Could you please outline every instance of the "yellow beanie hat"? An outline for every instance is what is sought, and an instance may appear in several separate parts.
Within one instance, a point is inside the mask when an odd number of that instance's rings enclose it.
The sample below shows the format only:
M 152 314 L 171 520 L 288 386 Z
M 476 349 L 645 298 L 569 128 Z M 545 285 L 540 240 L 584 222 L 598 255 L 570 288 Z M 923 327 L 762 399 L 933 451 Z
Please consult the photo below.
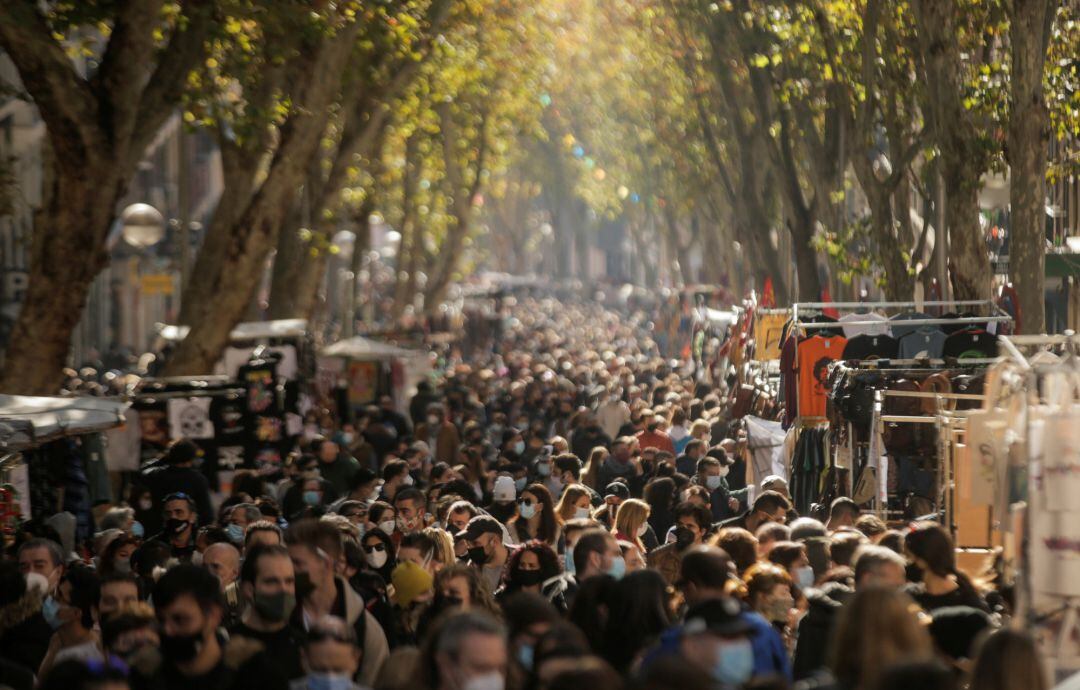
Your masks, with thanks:
M 400 606 L 407 608 L 420 596 L 433 589 L 433 577 L 422 566 L 410 561 L 403 561 L 396 566 L 392 572 L 391 579 L 395 592 L 394 596 Z

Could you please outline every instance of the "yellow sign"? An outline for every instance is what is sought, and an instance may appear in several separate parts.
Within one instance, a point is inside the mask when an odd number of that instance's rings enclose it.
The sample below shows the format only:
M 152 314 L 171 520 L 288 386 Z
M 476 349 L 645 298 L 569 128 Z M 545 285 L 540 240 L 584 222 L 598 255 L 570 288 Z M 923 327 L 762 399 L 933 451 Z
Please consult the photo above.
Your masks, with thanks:
M 148 274 L 140 276 L 140 285 L 142 294 L 156 294 L 169 295 L 173 294 L 174 285 L 172 276 L 168 274 Z

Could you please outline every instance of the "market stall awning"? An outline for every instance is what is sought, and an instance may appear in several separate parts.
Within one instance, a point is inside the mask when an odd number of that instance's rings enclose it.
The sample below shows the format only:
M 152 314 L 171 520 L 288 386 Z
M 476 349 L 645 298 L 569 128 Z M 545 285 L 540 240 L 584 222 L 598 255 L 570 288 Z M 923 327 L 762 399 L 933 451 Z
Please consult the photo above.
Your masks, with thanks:
M 102 431 L 119 426 L 124 422 L 124 414 L 130 403 L 89 397 L 43 397 L 0 395 L 0 449 L 8 451 L 18 451 L 66 436 Z
M 325 357 L 337 357 L 358 360 L 385 360 L 399 358 L 408 358 L 420 354 L 419 352 L 359 336 L 354 337 L 339 341 L 322 350 L 321 355 Z
M 230 333 L 230 340 L 234 342 L 276 338 L 303 337 L 307 331 L 307 321 L 303 319 L 284 319 L 279 320 L 239 323 Z M 158 324 L 158 334 L 165 341 L 179 341 L 184 339 L 190 331 L 190 326 Z

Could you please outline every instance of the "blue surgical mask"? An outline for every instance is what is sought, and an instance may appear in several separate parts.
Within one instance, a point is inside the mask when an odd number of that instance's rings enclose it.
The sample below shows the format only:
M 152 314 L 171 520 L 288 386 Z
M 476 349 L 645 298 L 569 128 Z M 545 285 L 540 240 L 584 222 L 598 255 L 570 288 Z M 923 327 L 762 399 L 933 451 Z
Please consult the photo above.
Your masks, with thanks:
M 349 690 L 352 686 L 352 680 L 347 674 L 327 672 L 321 672 L 319 673 L 311 673 L 306 677 L 308 690 Z
M 513 444 L 513 450 L 515 454 L 520 455 L 524 452 L 525 448 L 525 442 L 520 440 Z
M 226 531 L 230 540 L 236 543 L 243 541 L 245 531 L 243 527 L 234 523 L 226 526 Z
M 730 641 L 722 643 L 719 655 L 715 663 L 712 673 L 714 679 L 726 686 L 742 686 L 751 678 L 754 668 L 754 658 L 752 646 L 749 640 L 743 639 L 736 641 Z
M 550 476 L 551 472 L 551 467 L 550 463 L 537 463 L 536 468 L 537 474 L 542 477 Z
M 59 617 L 59 612 L 62 607 L 60 603 L 55 598 L 50 595 L 43 602 L 41 612 L 43 617 L 52 630 L 58 630 L 63 624 Z
M 520 494 L 525 488 L 527 483 L 527 478 L 518 478 L 514 480 L 516 492 Z
M 722 478 L 718 475 L 711 475 L 706 478 L 706 484 L 705 484 L 709 491 L 714 491 L 720 486 Z
M 310 490 L 303 493 L 303 500 L 306 505 L 310 506 L 314 506 L 318 505 L 321 499 L 319 492 L 314 490 Z
M 517 658 L 522 667 L 527 671 L 532 671 L 534 660 L 534 646 L 526 644 L 518 648 Z
M 564 555 L 564 570 L 566 574 L 573 575 L 576 573 L 576 569 L 573 556 L 573 550 L 569 547 Z
M 533 518 L 536 513 L 536 505 L 533 503 L 527 503 L 521 502 L 519 505 L 519 513 L 522 518 L 527 520 Z
M 621 555 L 614 558 L 611 565 L 607 571 L 607 574 L 619 581 L 625 575 L 626 567 L 625 559 Z
M 145 529 L 143 525 L 137 521 L 133 521 L 131 528 L 131 534 L 133 537 L 141 539 L 145 536 Z
M 795 569 L 795 578 L 799 587 L 804 590 L 813 587 L 815 580 L 814 572 L 811 566 L 807 565 Z

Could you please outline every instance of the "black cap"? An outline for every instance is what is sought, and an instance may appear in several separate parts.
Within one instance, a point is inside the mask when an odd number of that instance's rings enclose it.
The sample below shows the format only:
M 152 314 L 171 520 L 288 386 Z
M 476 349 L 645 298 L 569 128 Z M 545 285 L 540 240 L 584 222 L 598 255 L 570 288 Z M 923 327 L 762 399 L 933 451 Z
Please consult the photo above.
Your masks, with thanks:
M 732 636 L 750 633 L 753 625 L 741 617 L 741 607 L 735 600 L 729 597 L 723 597 L 705 601 L 694 606 L 687 611 L 683 628 L 683 634 L 693 634 L 710 633 L 726 636 Z
M 470 541 L 473 541 L 482 535 L 488 533 L 502 535 L 502 526 L 500 522 L 490 515 L 477 515 L 470 519 L 465 528 L 456 534 L 454 538 L 463 538 Z
M 630 494 L 629 489 L 626 484 L 620 481 L 613 481 L 606 486 L 604 498 L 612 496 L 622 500 L 626 500 L 630 498 Z

